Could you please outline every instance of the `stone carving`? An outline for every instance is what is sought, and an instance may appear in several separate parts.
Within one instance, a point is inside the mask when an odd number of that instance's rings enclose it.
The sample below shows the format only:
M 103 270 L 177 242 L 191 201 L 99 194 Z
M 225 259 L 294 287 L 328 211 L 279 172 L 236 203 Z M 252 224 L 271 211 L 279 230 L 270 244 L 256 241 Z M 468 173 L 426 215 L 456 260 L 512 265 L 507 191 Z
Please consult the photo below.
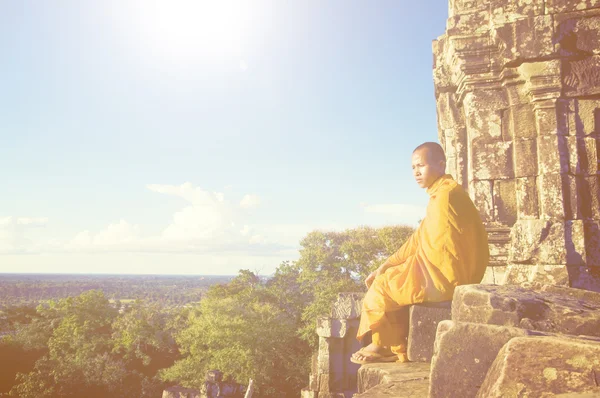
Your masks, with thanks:
M 318 351 L 313 355 L 308 387 L 302 390 L 302 398 L 341 398 L 350 397 L 356 392 L 357 384 L 357 373 L 360 365 L 350 363 L 350 358 L 353 353 L 361 348 L 361 344 L 357 341 L 356 337 L 361 309 L 363 293 L 341 293 L 332 307 L 330 317 L 317 319 L 317 333 L 319 337 L 319 344 Z
M 541 284 L 551 282 L 600 291 L 600 177 L 599 166 L 600 142 L 600 0 L 450 0 L 446 33 L 433 42 L 434 62 L 433 74 L 437 107 L 439 140 L 447 152 L 448 170 L 469 192 L 480 211 L 490 233 L 491 268 L 484 281 L 495 283 L 505 274 L 507 283 Z

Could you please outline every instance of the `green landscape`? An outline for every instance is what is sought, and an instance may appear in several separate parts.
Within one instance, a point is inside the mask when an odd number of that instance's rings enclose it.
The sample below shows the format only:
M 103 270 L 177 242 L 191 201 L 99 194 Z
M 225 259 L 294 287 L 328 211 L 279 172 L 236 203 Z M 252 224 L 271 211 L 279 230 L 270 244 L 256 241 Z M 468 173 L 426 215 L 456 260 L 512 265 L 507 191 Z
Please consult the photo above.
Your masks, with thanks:
M 300 242 L 300 256 L 298 261 L 281 263 L 274 274 L 266 277 L 244 269 L 235 276 L 73 275 L 34 275 L 0 274 L 0 396 L 25 398 L 62 397 L 160 397 L 165 388 L 175 385 L 200 389 L 208 370 L 219 369 L 230 379 L 243 384 L 255 379 L 255 391 L 262 397 L 295 397 L 307 383 L 311 353 L 316 346 L 315 320 L 327 313 L 338 292 L 364 291 L 363 279 L 399 247 L 413 231 L 409 226 L 376 228 L 363 227 L 339 232 L 313 231 Z

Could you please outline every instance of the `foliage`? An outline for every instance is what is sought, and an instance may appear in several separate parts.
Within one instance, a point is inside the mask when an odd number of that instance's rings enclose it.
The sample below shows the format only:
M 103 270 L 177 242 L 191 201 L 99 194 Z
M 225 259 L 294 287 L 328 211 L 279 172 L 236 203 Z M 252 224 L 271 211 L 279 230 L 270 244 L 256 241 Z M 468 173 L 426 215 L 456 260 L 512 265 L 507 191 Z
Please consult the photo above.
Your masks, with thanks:
M 314 324 L 316 317 L 327 316 L 338 293 L 343 292 L 356 292 L 365 291 L 363 282 L 367 275 L 378 267 L 406 241 L 413 231 L 412 227 L 402 226 L 390 226 L 377 229 L 369 227 L 362 227 L 341 232 L 331 232 L 315 231 L 310 233 L 301 241 L 300 258 L 294 265 L 297 269 L 300 291 L 306 296 L 307 304 L 302 313 L 302 319 L 303 323 L 299 333 L 314 349 L 318 341 L 314 332 Z
M 10 396 L 23 397 L 77 397 L 84 392 L 87 397 L 112 397 L 157 396 L 164 385 L 154 377 L 158 368 L 171 365 L 175 357 L 174 341 L 168 335 L 169 329 L 164 326 L 168 323 L 168 313 L 162 313 L 155 307 L 146 307 L 137 302 L 128 313 L 121 315 L 101 291 L 91 291 L 78 296 L 50 302 L 37 308 L 37 316 L 29 323 L 17 329 L 16 333 L 4 340 L 24 350 L 37 350 L 43 354 L 36 359 L 34 367 L 16 375 L 16 383 L 10 391 Z
M 246 382 L 251 378 L 255 381 L 256 392 L 264 397 L 274 397 L 297 396 L 305 381 L 307 362 L 302 360 L 308 348 L 296 335 L 299 317 L 287 312 L 290 308 L 288 302 L 280 300 L 279 292 L 274 286 L 281 286 L 282 279 L 286 277 L 285 272 L 281 272 L 268 283 L 262 281 L 250 271 L 244 270 L 231 283 L 212 287 L 197 309 L 190 313 L 188 325 L 177 337 L 177 342 L 185 358 L 179 361 L 171 368 L 164 372 L 163 377 L 167 380 L 175 380 L 188 387 L 199 388 L 203 383 L 206 372 L 211 369 L 218 369 L 237 381 Z

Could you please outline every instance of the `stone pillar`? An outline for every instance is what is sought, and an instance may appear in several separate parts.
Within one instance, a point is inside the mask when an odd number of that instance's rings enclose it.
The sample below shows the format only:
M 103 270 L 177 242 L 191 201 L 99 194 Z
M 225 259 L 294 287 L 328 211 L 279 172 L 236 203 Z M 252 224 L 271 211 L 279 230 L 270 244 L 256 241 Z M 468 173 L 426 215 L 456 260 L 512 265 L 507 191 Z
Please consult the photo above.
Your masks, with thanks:
M 489 232 L 491 261 L 485 281 L 526 284 L 552 283 L 600 291 L 600 113 L 600 4 L 583 0 L 450 0 L 446 33 L 433 42 L 435 94 L 437 105 L 439 139 L 448 156 L 448 171 L 467 189 L 479 210 Z
M 332 308 L 331 317 L 317 319 L 317 333 L 319 337 L 318 353 L 313 354 L 312 367 L 309 382 L 309 386 L 302 391 L 302 398 L 350 398 L 357 390 L 357 375 L 360 365 L 351 363 L 350 358 L 353 353 L 361 348 L 361 344 L 356 339 L 362 302 L 363 293 L 340 293 Z

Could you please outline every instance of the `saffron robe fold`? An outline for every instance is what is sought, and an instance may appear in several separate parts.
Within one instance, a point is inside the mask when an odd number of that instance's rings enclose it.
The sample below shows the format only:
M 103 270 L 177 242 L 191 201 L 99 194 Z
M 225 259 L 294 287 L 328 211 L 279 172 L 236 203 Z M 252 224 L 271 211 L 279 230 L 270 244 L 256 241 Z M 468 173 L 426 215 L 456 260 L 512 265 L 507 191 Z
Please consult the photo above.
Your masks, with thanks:
M 482 279 L 489 261 L 489 252 L 487 234 L 478 211 L 466 192 L 451 176 L 446 174 L 434 182 L 426 191 L 430 196 L 425 217 L 417 229 L 398 251 L 389 258 L 385 264 L 390 266 L 383 273 L 376 277 L 364 298 L 360 324 L 357 336 L 360 340 L 369 330 L 376 330 L 387 312 L 396 311 L 407 305 L 425 302 L 435 302 L 451 300 L 456 285 L 479 283 Z

